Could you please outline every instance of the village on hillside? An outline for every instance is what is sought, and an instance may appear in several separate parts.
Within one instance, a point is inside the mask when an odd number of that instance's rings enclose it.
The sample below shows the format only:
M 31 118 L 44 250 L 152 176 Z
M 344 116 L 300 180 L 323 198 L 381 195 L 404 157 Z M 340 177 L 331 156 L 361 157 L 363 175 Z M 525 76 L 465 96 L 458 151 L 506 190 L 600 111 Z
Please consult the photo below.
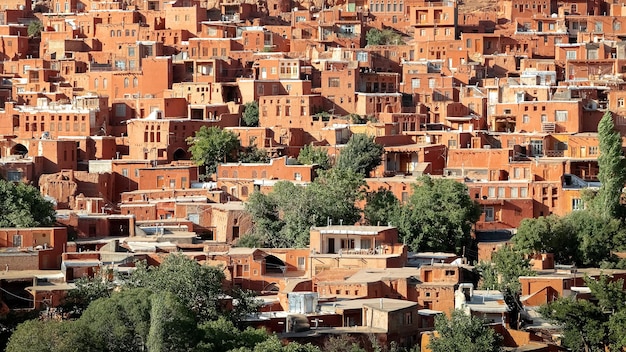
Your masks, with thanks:
M 626 348 L 626 208 L 622 199 L 626 176 L 623 148 L 626 129 L 626 0 L 499 0 L 490 2 L 449 0 L 1 0 L 0 5 L 0 345 L 9 352 L 28 351 L 366 351 L 617 351 Z

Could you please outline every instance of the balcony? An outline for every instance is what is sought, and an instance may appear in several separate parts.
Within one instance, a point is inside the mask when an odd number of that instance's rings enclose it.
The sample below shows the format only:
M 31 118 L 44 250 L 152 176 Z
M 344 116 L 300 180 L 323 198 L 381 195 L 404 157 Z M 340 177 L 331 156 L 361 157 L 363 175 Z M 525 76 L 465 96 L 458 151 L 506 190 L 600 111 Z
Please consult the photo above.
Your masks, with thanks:
M 556 127 L 556 123 L 552 122 L 546 122 L 542 123 L 542 132 L 547 133 L 555 133 Z
M 546 150 L 545 152 L 545 156 L 550 157 L 565 157 L 565 150 Z

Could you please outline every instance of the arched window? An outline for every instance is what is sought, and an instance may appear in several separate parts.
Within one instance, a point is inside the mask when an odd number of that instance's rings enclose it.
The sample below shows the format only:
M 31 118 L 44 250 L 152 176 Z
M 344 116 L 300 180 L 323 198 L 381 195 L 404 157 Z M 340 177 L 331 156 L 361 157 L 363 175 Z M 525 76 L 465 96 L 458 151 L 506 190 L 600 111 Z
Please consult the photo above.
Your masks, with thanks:
M 97 89 L 99 88 L 99 82 L 98 78 L 95 78 L 94 81 L 94 88 Z
M 133 87 L 137 87 L 138 85 L 138 79 L 139 78 L 135 77 L 133 79 Z
M 105 90 L 108 86 L 108 82 L 106 78 L 104 78 L 103 81 L 103 87 Z
M 115 37 L 115 31 L 113 30 L 110 31 L 110 36 L 113 37 Z
M 129 78 L 127 77 L 125 78 L 124 79 L 124 87 L 127 88 L 128 88 L 129 84 Z

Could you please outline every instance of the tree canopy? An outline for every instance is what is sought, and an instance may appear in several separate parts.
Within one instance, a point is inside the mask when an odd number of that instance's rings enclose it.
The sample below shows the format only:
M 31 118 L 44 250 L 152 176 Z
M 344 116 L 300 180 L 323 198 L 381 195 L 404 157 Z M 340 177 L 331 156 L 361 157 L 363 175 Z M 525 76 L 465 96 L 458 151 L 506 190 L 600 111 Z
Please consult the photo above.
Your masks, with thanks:
M 349 169 L 366 177 L 381 163 L 382 159 L 383 146 L 378 144 L 374 140 L 374 138 L 364 134 L 354 134 L 350 139 L 344 148 L 342 148 L 337 160 L 335 167 L 342 169 Z
M 257 101 L 254 101 L 244 104 L 243 108 L 243 112 L 242 119 L 246 127 L 257 127 L 259 124 L 259 107 Z
M 38 37 L 40 36 L 43 29 L 43 25 L 42 22 L 38 21 L 33 21 L 29 23 L 27 30 L 27 33 L 29 37 Z
M 206 168 L 206 174 L 216 173 L 218 162 L 225 162 L 233 160 L 240 145 L 238 137 L 235 133 L 215 127 L 209 127 L 203 126 L 196 132 L 194 137 L 190 137 L 187 141 L 190 146 L 189 151 L 191 152 L 192 158 L 198 165 L 204 165 Z
M 626 182 L 626 162 L 623 157 L 621 136 L 615 128 L 611 112 L 607 111 L 603 116 L 598 126 L 598 134 L 600 154 L 598 158 L 600 189 L 594 194 L 587 192 L 583 197 L 585 204 L 584 210 L 576 210 L 563 217 L 553 215 L 546 218 L 530 219 L 523 220 L 513 240 L 516 248 L 526 253 L 534 253 L 543 251 L 554 253 L 556 262 L 560 263 L 575 264 L 579 266 L 615 266 L 617 260 L 611 256 L 611 251 L 625 249 L 626 229 L 623 225 L 624 215 L 624 207 L 621 203 L 622 190 Z
M 463 247 L 471 243 L 471 227 L 478 219 L 480 215 L 480 207 L 469 196 L 466 186 L 459 182 L 449 179 L 434 179 L 428 176 L 419 177 L 417 183 L 412 185 L 413 193 L 405 204 L 401 205 L 392 224 L 398 227 L 399 232 L 403 240 L 412 251 L 443 251 L 461 253 Z
M 52 320 L 48 321 L 33 320 L 20 324 L 10 338 L 6 351 L 11 352 L 131 352 L 150 351 L 163 352 L 167 351 L 186 352 L 222 352 L 227 351 L 240 352 L 257 351 L 320 352 L 319 348 L 313 346 L 294 343 L 284 346 L 280 340 L 263 329 L 248 328 L 241 330 L 236 327 L 231 320 L 221 316 L 214 320 L 198 322 L 195 315 L 176 295 L 169 292 L 156 292 L 146 288 L 131 288 L 112 293 L 110 297 L 101 298 L 91 303 L 80 319 L 57 322 Z
M 270 163 L 270 158 L 267 153 L 267 151 L 263 149 L 258 149 L 255 145 L 245 148 L 239 152 L 238 157 L 238 161 L 242 163 Z
M 620 200 L 624 186 L 626 183 L 626 162 L 623 158 L 622 147 L 622 139 L 620 133 L 615 130 L 612 113 L 607 110 L 598 125 L 598 135 L 600 154 L 598 158 L 598 164 L 599 168 L 598 179 L 602 184 L 596 196 L 596 211 L 601 214 L 604 218 L 619 218 L 623 216 L 622 206 Z
M 497 352 L 501 351 L 500 342 L 503 339 L 492 329 L 485 326 L 482 319 L 466 314 L 459 310 L 454 310 L 450 318 L 443 315 L 438 315 L 435 320 L 435 329 L 438 334 L 429 341 L 428 348 L 433 352 L 448 352 L 452 351 L 459 352 Z
M 569 297 L 560 297 L 555 301 L 541 307 L 539 311 L 544 317 L 563 327 L 562 344 L 570 350 L 577 352 L 584 352 L 618 351 L 626 347 L 626 339 L 623 334 L 626 329 L 626 294 L 623 290 L 623 280 L 612 281 L 606 276 L 602 275 L 596 280 L 586 276 L 585 281 L 595 299 L 594 301 Z
M 400 206 L 399 202 L 395 195 L 390 190 L 382 188 L 372 192 L 368 192 L 366 198 L 367 201 L 364 207 L 364 216 L 367 222 L 371 225 L 377 225 L 379 224 L 384 225 L 393 221 L 394 217 Z
M 521 308 L 520 296 L 522 288 L 519 279 L 520 276 L 533 276 L 537 274 L 530 269 L 530 261 L 522 252 L 514 250 L 511 246 L 507 245 L 492 253 L 491 262 L 481 262 L 475 268 L 481 276 L 480 287 L 483 289 L 494 289 L 502 292 L 505 301 L 510 309 L 509 319 L 512 326 L 516 327 L 518 322 L 518 313 Z
M 272 192 L 266 195 L 256 191 L 249 197 L 246 208 L 252 217 L 254 226 L 251 233 L 241 238 L 242 242 L 255 244 L 259 246 L 280 247 L 307 247 L 309 243 L 309 231 L 311 226 L 325 226 L 330 219 L 333 223 L 353 224 L 359 220 L 361 215 L 360 210 L 356 205 L 356 201 L 362 199 L 365 183 L 362 176 L 348 169 L 341 169 L 334 168 L 320 173 L 315 181 L 307 186 L 297 185 L 288 181 L 280 181 L 275 184 Z
M 180 254 L 169 254 L 159 266 L 149 267 L 142 263 L 137 263 L 137 268 L 123 284 L 127 288 L 146 288 L 156 292 L 168 292 L 173 294 L 191 311 L 195 313 L 200 321 L 205 321 L 215 319 L 227 313 L 222 307 L 219 296 L 223 293 L 222 285 L 225 275 L 220 267 L 201 265 L 194 260 Z
M 55 214 L 54 205 L 43 197 L 37 188 L 23 183 L 16 183 L 7 181 L 0 179 L 0 227 L 39 227 L 52 226 L 55 221 Z
M 512 240 L 516 249 L 527 254 L 542 252 L 553 252 L 556 262 L 564 264 L 574 264 L 585 267 L 592 266 L 599 266 L 611 259 L 611 250 L 623 248 L 626 234 L 619 220 L 612 218 L 606 218 L 591 209 L 574 211 L 563 218 L 555 215 L 533 219 L 526 219 L 522 221 L 515 236 Z
M 324 170 L 328 170 L 331 166 L 330 159 L 327 152 L 323 148 L 317 147 L 310 145 L 305 145 L 300 151 L 297 161 L 301 164 L 306 165 L 310 165 L 317 164 L 320 168 Z
M 403 44 L 402 36 L 390 29 L 379 30 L 375 28 L 373 28 L 366 32 L 366 37 L 367 45 L 399 45 Z

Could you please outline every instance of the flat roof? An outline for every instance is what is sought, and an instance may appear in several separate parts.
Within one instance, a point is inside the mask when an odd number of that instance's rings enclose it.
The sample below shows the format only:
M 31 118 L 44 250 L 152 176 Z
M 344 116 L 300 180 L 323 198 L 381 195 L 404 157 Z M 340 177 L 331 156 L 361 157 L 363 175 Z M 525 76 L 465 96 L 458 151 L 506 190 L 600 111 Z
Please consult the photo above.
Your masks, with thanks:
M 333 226 L 319 227 L 315 227 L 311 228 L 314 230 L 320 231 L 321 234 L 343 234 L 347 235 L 351 234 L 358 235 L 376 235 L 382 231 L 396 228 L 392 226 L 367 226 L 345 225 L 331 225 Z

